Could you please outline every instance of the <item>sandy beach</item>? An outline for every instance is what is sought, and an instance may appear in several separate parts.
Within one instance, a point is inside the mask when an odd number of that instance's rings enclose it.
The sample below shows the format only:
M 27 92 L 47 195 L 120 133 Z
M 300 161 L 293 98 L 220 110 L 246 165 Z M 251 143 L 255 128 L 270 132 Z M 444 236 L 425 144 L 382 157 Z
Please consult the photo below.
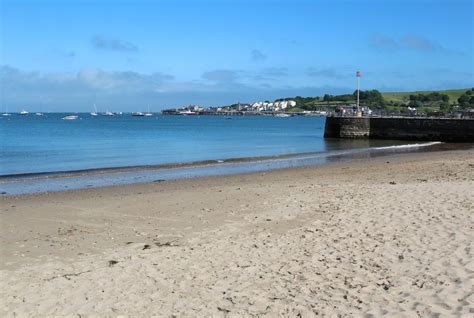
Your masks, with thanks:
M 318 315 L 427 317 L 432 316 L 449 316 L 472 317 L 474 313 L 474 150 L 465 150 L 401 155 L 314 167 L 282 170 L 260 173 L 182 180 L 1 198 L 1 292 L 0 317 L 24 316 L 105 315 L 156 316 L 293 316 L 310 317 Z

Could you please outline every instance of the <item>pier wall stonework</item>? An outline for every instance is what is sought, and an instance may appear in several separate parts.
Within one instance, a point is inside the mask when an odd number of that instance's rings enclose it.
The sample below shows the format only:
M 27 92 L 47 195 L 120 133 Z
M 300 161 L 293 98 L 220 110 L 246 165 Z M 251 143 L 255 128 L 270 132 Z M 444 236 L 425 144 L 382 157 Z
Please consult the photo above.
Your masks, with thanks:
M 406 140 L 441 141 L 464 142 L 474 142 L 474 119 L 453 119 L 431 118 L 402 118 L 380 117 L 326 117 L 325 138 L 360 138 Z
M 343 119 L 340 124 L 340 129 L 339 134 L 340 138 L 368 138 L 370 134 L 370 118 L 355 117 L 357 118 L 341 118 Z

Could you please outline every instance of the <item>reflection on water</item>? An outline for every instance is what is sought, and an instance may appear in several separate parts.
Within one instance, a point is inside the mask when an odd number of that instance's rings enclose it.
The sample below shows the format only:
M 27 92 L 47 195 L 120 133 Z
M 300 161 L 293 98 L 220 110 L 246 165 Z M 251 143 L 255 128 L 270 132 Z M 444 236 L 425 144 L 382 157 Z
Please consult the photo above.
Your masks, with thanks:
M 0 183 L 2 190 L 7 195 L 14 195 L 40 192 L 97 187 L 126 184 L 141 183 L 208 176 L 224 175 L 266 171 L 286 168 L 319 165 L 327 163 L 344 162 L 410 152 L 438 151 L 473 148 L 472 144 L 423 143 L 393 146 L 385 146 L 377 147 L 377 141 L 358 140 L 347 142 L 359 147 L 363 144 L 371 146 L 369 147 L 347 149 L 347 145 L 325 152 L 289 156 L 280 158 L 238 162 L 226 162 L 203 165 L 169 168 L 152 169 L 112 172 L 100 174 L 76 175 L 65 177 L 54 177 L 42 176 L 32 179 L 21 178 L 10 180 L 5 180 Z

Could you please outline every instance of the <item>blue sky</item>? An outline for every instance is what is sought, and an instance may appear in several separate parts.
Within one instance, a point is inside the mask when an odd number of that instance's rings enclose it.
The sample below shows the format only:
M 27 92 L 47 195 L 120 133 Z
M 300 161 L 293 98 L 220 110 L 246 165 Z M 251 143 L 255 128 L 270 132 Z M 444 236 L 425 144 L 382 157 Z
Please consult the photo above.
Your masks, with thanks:
M 8 107 L 12 111 L 24 108 L 55 111 L 90 110 L 94 102 L 100 108 L 115 110 L 145 110 L 147 103 L 155 110 L 187 104 L 215 105 L 260 100 L 299 95 L 310 96 L 353 92 L 356 68 L 363 72 L 362 88 L 386 91 L 461 88 L 474 86 L 474 53 L 473 1 L 451 0 L 322 1 L 276 0 L 128 1 L 52 1 L 0 0 L 1 24 L 0 76 L 2 108 Z

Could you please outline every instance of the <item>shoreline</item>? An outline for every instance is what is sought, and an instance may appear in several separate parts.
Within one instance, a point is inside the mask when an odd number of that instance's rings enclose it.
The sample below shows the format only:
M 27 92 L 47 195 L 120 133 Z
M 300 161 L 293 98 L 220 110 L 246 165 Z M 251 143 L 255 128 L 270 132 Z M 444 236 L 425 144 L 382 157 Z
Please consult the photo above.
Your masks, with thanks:
M 411 142 L 413 143 L 399 145 L 375 147 L 341 149 L 328 152 L 308 152 L 270 155 L 266 156 L 238 157 L 234 158 L 212 159 L 197 161 L 182 162 L 158 164 L 154 165 L 121 166 L 113 167 L 105 167 L 71 170 L 50 171 L 40 172 L 33 172 L 6 174 L 0 175 L 0 183 L 5 182 L 11 182 L 25 180 L 31 180 L 47 178 L 65 178 L 79 176 L 97 175 L 102 174 L 153 170 L 189 167 L 196 167 L 217 164 L 254 162 L 278 159 L 288 159 L 309 156 L 318 156 L 320 155 L 335 156 L 348 153 L 354 153 L 367 151 L 397 148 L 399 149 L 404 148 L 423 147 L 427 147 L 441 144 L 441 142 Z M 452 144 L 450 145 L 462 148 L 463 144 Z
M 172 180 L 204 177 L 209 176 L 228 175 L 277 170 L 298 167 L 323 165 L 334 162 L 346 162 L 366 158 L 373 158 L 398 154 L 420 152 L 431 152 L 472 149 L 474 144 L 466 144 L 431 142 L 425 142 L 375 147 L 342 149 L 323 152 L 291 154 L 255 157 L 208 160 L 195 162 L 144 166 L 88 169 L 84 170 L 21 174 L 0 176 L 0 183 L 3 189 L 2 196 L 24 195 L 30 193 L 65 191 L 72 189 L 91 188 L 97 188 L 110 186 L 140 183 L 159 182 Z
M 423 314 L 461 315 L 470 312 L 469 281 L 473 277 L 468 268 L 473 256 L 468 247 L 472 238 L 472 189 L 474 185 L 474 149 L 469 150 L 403 154 L 356 161 L 244 174 L 206 177 L 162 182 L 2 197 L 1 271 L 2 291 L 0 312 L 3 316 L 93 314 L 112 315 L 163 314 L 224 316 L 228 314 L 242 315 L 315 314 L 377 315 L 416 312 Z

